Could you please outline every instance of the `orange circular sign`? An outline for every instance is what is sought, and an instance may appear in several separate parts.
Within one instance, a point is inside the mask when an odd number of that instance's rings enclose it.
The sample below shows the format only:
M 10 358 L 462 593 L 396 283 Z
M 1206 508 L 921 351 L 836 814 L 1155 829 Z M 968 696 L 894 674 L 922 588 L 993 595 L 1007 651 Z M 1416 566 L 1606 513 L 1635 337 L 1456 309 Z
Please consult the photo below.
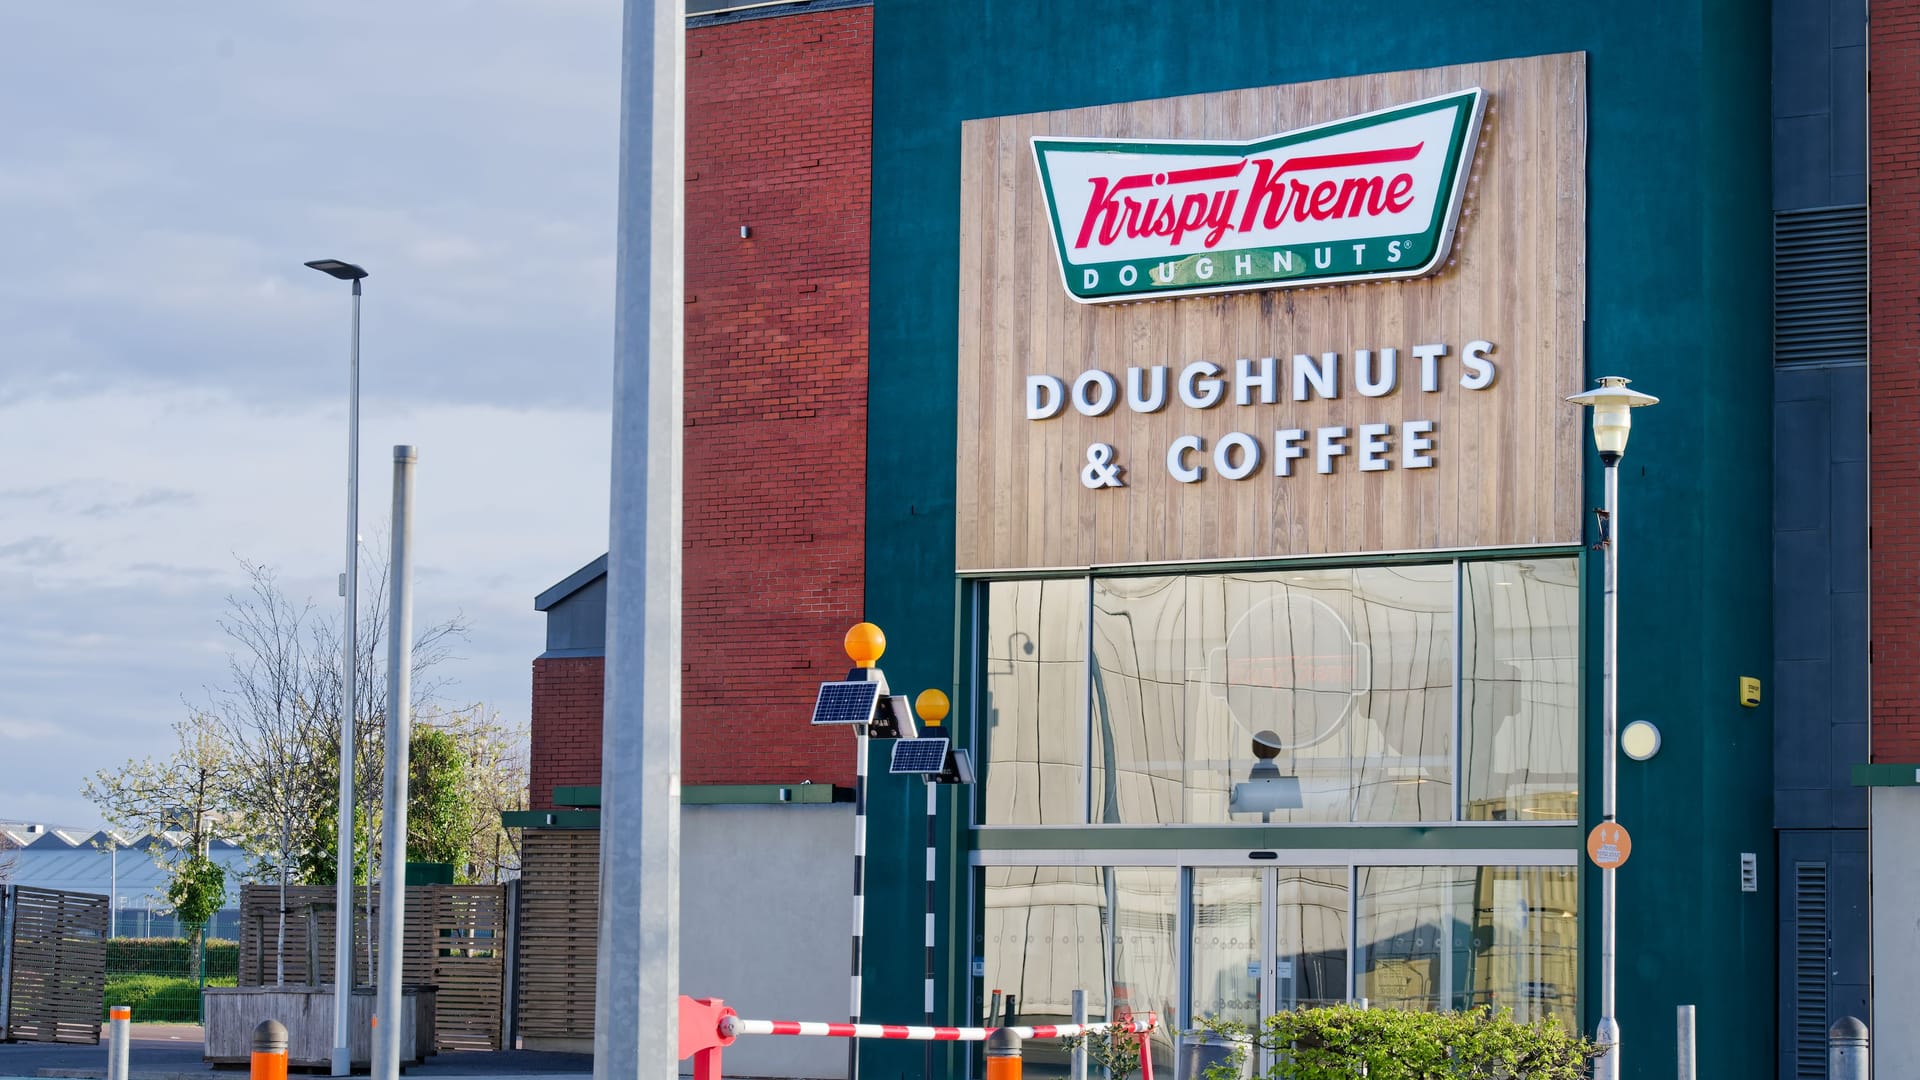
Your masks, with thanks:
M 1631 839 L 1624 827 L 1615 822 L 1602 822 L 1591 831 L 1587 840 L 1586 849 L 1591 861 L 1601 869 L 1614 869 L 1625 863 L 1631 852 Z

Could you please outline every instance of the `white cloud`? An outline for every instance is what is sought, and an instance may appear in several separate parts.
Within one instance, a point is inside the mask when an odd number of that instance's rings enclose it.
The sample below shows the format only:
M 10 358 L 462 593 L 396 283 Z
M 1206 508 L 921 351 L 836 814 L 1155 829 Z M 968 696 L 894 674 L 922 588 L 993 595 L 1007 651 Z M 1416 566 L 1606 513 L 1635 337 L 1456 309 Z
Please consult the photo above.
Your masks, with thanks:
M 449 697 L 487 701 L 514 719 L 527 712 L 529 662 L 544 644 L 533 595 L 605 549 L 621 6 L 611 0 L 421 0 L 399 5 L 362 0 L 213 1 L 184 7 L 131 0 L 82 4 L 0 4 L 0 130 L 8 134 L 0 180 L 0 449 L 0 815 L 86 824 L 98 817 L 78 796 L 85 775 L 167 747 L 171 722 L 224 671 L 224 643 L 214 622 L 228 593 L 244 585 L 235 555 L 277 567 L 288 590 L 330 611 L 344 551 L 347 288 L 299 265 L 324 255 L 369 267 L 364 309 L 361 531 L 374 543 L 384 536 L 393 443 L 420 446 L 415 531 L 417 621 L 463 613 L 474 629 Z

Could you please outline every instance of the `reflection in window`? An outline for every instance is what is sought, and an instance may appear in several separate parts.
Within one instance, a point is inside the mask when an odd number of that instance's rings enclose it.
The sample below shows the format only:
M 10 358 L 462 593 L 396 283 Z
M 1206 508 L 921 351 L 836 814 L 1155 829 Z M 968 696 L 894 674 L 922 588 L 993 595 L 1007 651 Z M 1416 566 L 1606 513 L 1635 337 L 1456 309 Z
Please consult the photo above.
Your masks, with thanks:
M 1347 1001 L 1348 886 L 1346 869 L 1281 869 L 1277 876 L 1277 920 L 1275 955 L 1275 1006 L 1280 1009 L 1323 1006 Z
M 1467 779 L 1462 815 L 1465 820 L 1572 820 L 1578 817 L 1578 562 L 1572 558 L 1508 563 L 1465 564 L 1462 712 L 1463 764 Z
M 983 937 L 986 986 L 1015 995 L 1020 1016 L 1028 1022 L 1055 1023 L 1070 1020 L 1072 990 L 1086 990 L 1089 1015 L 1104 1016 L 1107 1006 L 1106 932 L 1108 909 L 1104 869 L 1082 867 L 988 867 L 984 869 Z
M 982 816 L 983 824 L 1082 824 L 1085 818 L 1081 784 L 1086 693 L 1085 636 L 1087 585 L 1084 578 L 995 582 L 988 587 L 984 649 L 986 654 L 984 735 L 986 788 Z
M 1264 915 L 1261 893 L 1265 877 L 1260 870 L 1193 869 L 1192 873 L 1192 923 L 1188 956 L 1191 983 L 1191 1015 L 1257 1026 L 1260 1020 L 1260 975 L 1263 952 L 1262 922 Z
M 1463 984 L 1470 991 L 1472 1004 L 1512 1009 L 1517 1020 L 1529 1021 L 1553 1015 L 1569 1030 L 1576 1029 L 1575 984 L 1577 973 L 1577 873 L 1574 867 L 1484 867 L 1474 872 L 1471 970 Z
M 1154 1013 L 1164 1020 L 1150 1037 L 1155 1076 L 1172 1076 L 1178 979 L 1174 961 L 1179 918 L 1178 871 L 1173 868 L 1118 868 L 1110 870 L 1114 887 L 1113 1002 L 1116 1012 L 1124 1009 L 1136 1014 Z
M 1108 969 L 1112 971 L 1111 1000 L 1115 1012 L 1154 1013 L 1164 1020 L 1152 1039 L 1156 1074 L 1172 1076 L 1178 979 L 1174 959 L 1179 915 L 1178 870 L 1171 868 L 984 867 L 983 990 L 1014 994 L 1021 1019 L 1029 1023 L 1058 1023 L 1070 1020 L 1072 990 L 1085 990 L 1089 1019 L 1109 1019 Z M 1027 1075 L 1065 1075 L 1069 1058 L 1052 1039 L 1027 1044 Z
M 1484 1006 L 1510 1009 L 1523 1021 L 1552 1015 L 1571 1029 L 1576 1013 L 1577 937 L 1577 873 L 1574 867 L 1371 867 L 1358 869 L 1356 968 L 1360 995 L 1376 1006 L 1426 1011 Z
M 1471 881 L 1466 872 L 1448 868 L 1369 867 L 1358 870 L 1356 961 L 1360 996 L 1376 1007 L 1427 1011 L 1464 1005 L 1449 999 L 1452 931 L 1457 890 Z
M 1108 823 L 1394 821 L 1446 820 L 1451 815 L 1453 566 L 1446 565 L 1144 578 L 1105 578 L 1094 581 L 1092 790 L 1094 820 Z M 1255 737 L 1274 753 L 1256 770 Z

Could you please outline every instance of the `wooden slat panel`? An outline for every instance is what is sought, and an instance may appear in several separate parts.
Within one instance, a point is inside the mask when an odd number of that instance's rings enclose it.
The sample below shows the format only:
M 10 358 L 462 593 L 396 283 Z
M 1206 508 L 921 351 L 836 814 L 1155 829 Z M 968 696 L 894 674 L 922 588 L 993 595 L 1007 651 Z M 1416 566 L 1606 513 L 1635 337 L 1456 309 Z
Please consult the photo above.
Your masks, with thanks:
M 11 950 L 10 1009 L 5 1037 L 14 1040 L 46 1042 L 98 1043 L 103 1012 L 105 944 L 108 927 L 107 897 L 86 893 L 18 886 L 12 889 L 13 932 Z
M 1578 543 L 1583 418 L 1563 397 L 1583 388 L 1582 330 L 1585 314 L 1585 60 L 1581 54 L 1556 55 L 971 121 L 962 127 L 956 565 L 962 572 Z M 1029 139 L 1037 135 L 1222 141 L 1260 137 L 1472 87 L 1485 87 L 1488 104 L 1449 261 L 1427 278 L 1122 304 L 1081 305 L 1063 290 Z M 1157 413 L 1136 414 L 1123 405 L 1094 419 L 1068 409 L 1044 422 L 1024 419 L 1025 377 L 1050 374 L 1068 384 L 1089 368 L 1113 374 L 1124 396 L 1128 367 L 1167 367 L 1170 403 Z M 1231 376 L 1237 360 L 1274 357 L 1281 401 L 1271 405 L 1225 403 L 1203 412 L 1180 405 L 1173 385 L 1187 362 L 1210 359 Z M 1316 473 L 1311 453 L 1284 478 L 1274 468 L 1275 429 L 1346 426 L 1348 451 L 1329 476 Z M 1339 397 L 1291 402 L 1291 357 L 1339 354 Z M 1227 481 L 1214 474 L 1210 451 L 1234 430 L 1253 436 L 1264 448 L 1262 467 L 1248 480 Z M 1353 374 L 1357 351 L 1396 350 L 1397 388 L 1381 398 L 1358 395 Z M 1164 466 L 1168 445 L 1181 433 L 1206 439 L 1206 480 L 1179 484 Z M 1114 445 L 1128 487 L 1089 491 L 1078 477 L 1091 443 Z M 1358 425 L 1393 423 L 1391 469 L 1358 471 Z M 1432 469 L 1400 467 L 1400 421 L 1433 420 Z M 1461 353 L 1471 340 L 1491 341 L 1497 377 L 1484 391 L 1461 387 Z M 1414 345 L 1446 344 L 1436 392 L 1425 392 Z
M 505 886 L 432 886 L 407 888 L 403 959 L 407 982 L 439 985 L 433 1020 L 433 1043 L 439 1049 L 499 1049 L 504 972 Z M 290 985 L 329 985 L 333 981 L 334 903 L 333 886 L 299 886 L 286 890 L 285 982 Z M 273 986 L 276 968 L 274 956 L 281 891 L 275 885 L 245 885 L 242 890 L 240 977 L 241 986 Z M 365 889 L 355 888 L 354 976 L 357 984 L 366 983 L 366 934 L 376 931 L 381 889 L 374 888 L 372 916 L 365 910 Z M 313 978 L 309 980 L 309 955 L 313 957 Z
M 519 988 L 516 996 L 518 1029 L 522 1036 L 538 1038 L 591 1038 L 594 1013 L 598 914 L 599 832 L 592 830 L 528 830 L 523 838 L 518 937 Z

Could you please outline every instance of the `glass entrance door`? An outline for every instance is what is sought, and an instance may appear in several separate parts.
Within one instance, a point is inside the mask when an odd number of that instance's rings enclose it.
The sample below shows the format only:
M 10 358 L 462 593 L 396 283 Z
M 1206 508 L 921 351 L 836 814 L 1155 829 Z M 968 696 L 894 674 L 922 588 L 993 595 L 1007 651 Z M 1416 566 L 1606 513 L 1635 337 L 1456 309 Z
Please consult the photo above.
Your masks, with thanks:
M 1266 1016 L 1278 1010 L 1343 1002 L 1349 999 L 1349 871 L 1343 868 L 1192 869 L 1191 878 L 1187 1014 L 1198 1028 L 1200 1018 L 1216 1018 L 1258 1029 Z M 1197 1077 L 1206 1066 L 1225 1058 L 1226 1048 L 1191 1039 L 1181 1050 L 1180 1077 Z M 1264 1062 L 1249 1061 L 1249 1073 L 1264 1068 Z

